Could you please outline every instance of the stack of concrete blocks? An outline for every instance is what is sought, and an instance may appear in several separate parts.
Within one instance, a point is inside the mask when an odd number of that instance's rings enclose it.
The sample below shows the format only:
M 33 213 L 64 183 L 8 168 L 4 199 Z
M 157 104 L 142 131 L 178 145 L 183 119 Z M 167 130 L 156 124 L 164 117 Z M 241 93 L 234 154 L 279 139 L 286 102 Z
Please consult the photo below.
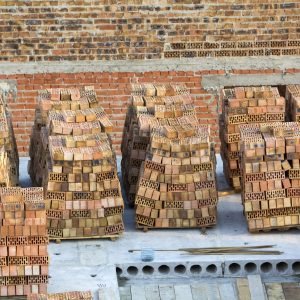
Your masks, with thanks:
M 296 122 L 300 122 L 300 84 L 298 85 L 288 85 L 286 88 L 286 100 L 288 105 L 288 109 L 289 117 L 290 121 Z
M 96 97 L 94 91 L 90 89 L 76 90 L 78 89 L 64 90 L 60 89 L 43 92 L 39 100 L 39 109 L 43 126 L 40 129 L 40 146 L 38 155 L 32 151 L 30 169 L 35 181 L 35 167 L 43 173 L 38 177 L 45 189 L 48 231 L 50 238 L 62 239 L 84 237 L 115 237 L 124 231 L 122 216 L 124 208 L 120 185 L 117 175 L 116 157 L 111 145 L 110 139 L 107 133 L 112 131 L 112 125 L 108 117 L 100 106 L 95 104 Z M 32 134 L 32 150 L 36 142 L 34 137 L 39 135 Z M 92 103 L 93 108 L 87 107 Z M 73 108 L 68 110 L 63 107 Z M 46 98 L 44 104 L 43 97 Z M 42 156 L 43 160 L 39 161 Z
M 122 154 L 122 174 L 127 200 L 130 206 L 134 206 L 139 171 L 142 163 L 145 160 L 147 147 L 149 143 L 150 135 L 149 123 L 159 125 L 159 121 L 154 115 L 154 109 L 155 105 L 188 104 L 192 102 L 191 98 L 186 87 L 181 85 L 165 84 L 132 84 L 132 95 L 131 102 L 126 117 L 121 148 Z M 144 127 L 139 126 L 138 122 L 145 124 Z
M 12 125 L 12 121 L 5 102 L 0 93 L 0 187 L 12 187 L 18 185 L 19 179 L 19 160 L 17 148 Z
M 93 300 L 92 294 L 90 291 L 86 292 L 83 292 L 75 291 L 73 292 L 58 293 L 50 294 L 31 294 L 27 296 L 27 300 Z
M 240 143 L 240 137 L 239 126 L 242 124 L 250 124 L 270 122 L 285 122 L 285 99 L 280 96 L 277 88 L 268 86 L 262 86 L 260 87 L 245 87 L 229 88 L 223 89 L 221 93 L 222 103 L 222 113 L 220 117 L 220 126 L 221 154 L 223 161 L 223 167 L 225 176 L 228 182 L 234 189 L 239 190 L 241 187 L 241 173 L 239 160 L 240 150 L 239 141 Z
M 266 123 L 250 125 L 241 125 L 241 146 L 242 196 L 245 214 L 248 224 L 249 232 L 268 231 L 272 229 L 285 230 L 294 227 L 299 227 L 300 223 L 300 128 L 299 123 L 293 122 L 279 123 Z
M 46 211 L 42 188 L 27 188 L 12 187 L 8 188 L 0 188 L 0 287 L 0 296 L 17 296 L 26 295 L 30 293 L 46 293 L 47 289 L 48 275 L 48 262 L 49 262 L 47 249 L 49 241 L 46 228 Z

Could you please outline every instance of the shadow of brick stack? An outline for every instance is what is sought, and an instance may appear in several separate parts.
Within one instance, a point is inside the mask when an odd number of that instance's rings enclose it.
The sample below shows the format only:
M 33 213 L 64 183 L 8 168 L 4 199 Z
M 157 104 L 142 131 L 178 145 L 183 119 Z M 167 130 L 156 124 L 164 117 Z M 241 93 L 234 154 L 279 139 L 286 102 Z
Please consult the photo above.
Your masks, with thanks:
M 7 108 L 7 105 L 4 99 L 0 93 L 0 186 L 5 187 L 11 187 L 19 185 L 19 160 L 17 147 L 13 129 L 12 124 L 11 116 Z
M 300 85 L 288 85 L 286 88 L 286 96 L 288 111 L 289 111 L 290 121 L 296 122 L 300 122 Z

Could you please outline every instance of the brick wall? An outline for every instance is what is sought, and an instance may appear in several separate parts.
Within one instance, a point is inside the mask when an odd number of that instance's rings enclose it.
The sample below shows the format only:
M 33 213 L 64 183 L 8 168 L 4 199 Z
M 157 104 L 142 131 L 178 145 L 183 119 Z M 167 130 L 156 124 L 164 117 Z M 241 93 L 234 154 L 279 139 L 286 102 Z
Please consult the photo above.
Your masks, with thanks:
M 300 13 L 300 1 L 256 0 L 233 1 L 229 0 L 216 1 L 206 0 L 184 0 L 180 1 L 168 0 L 136 0 L 132 1 L 122 0 L 95 0 L 91 1 L 79 0 L 49 0 L 17 1 L 8 0 L 0 2 L 0 41 L 2 45 L 0 49 L 0 61 L 52 61 L 149 59 L 159 58 L 240 56 L 299 55 L 300 41 L 299 21 Z
M 16 101 L 10 99 L 9 106 L 12 112 L 13 123 L 20 155 L 23 156 L 28 154 L 29 139 L 34 118 L 35 103 L 37 92 L 41 88 L 78 86 L 83 85 L 94 85 L 100 102 L 110 116 L 115 126 L 115 131 L 113 135 L 113 141 L 115 148 L 119 153 L 125 116 L 130 97 L 130 84 L 138 82 L 164 82 L 183 83 L 189 88 L 195 103 L 196 109 L 200 122 L 211 124 L 211 131 L 213 139 L 219 147 L 218 128 L 218 110 L 220 107 L 217 94 L 208 91 L 202 88 L 201 82 L 203 77 L 218 74 L 223 76 L 224 70 L 215 70 L 213 71 L 203 71 L 191 72 L 179 71 L 145 72 L 138 73 L 124 72 L 79 73 L 61 73 L 6 75 L 1 75 L 0 79 L 9 79 L 16 80 L 18 93 Z M 265 74 L 266 76 L 281 72 L 280 70 L 232 70 L 232 74 Z M 296 73 L 300 74 L 300 69 L 285 70 L 290 73 Z

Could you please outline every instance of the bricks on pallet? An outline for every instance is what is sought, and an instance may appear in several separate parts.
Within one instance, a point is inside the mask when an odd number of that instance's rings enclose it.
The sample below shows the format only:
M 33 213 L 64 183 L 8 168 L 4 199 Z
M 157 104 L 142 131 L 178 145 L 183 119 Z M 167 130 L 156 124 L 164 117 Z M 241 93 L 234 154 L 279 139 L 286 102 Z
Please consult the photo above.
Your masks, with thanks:
M 19 177 L 19 160 L 16 142 L 12 125 L 12 121 L 9 113 L 7 109 L 7 106 L 0 94 L 0 186 L 5 187 L 12 187 L 18 185 Z
M 49 241 L 46 228 L 46 214 L 45 205 L 42 188 L 28 188 L 10 187 L 8 188 L 0 188 L 0 284 L 0 296 L 19 296 L 26 295 L 30 293 L 46 293 L 47 289 L 48 275 L 48 267 L 49 261 L 47 247 Z
M 122 154 L 122 174 L 127 198 L 129 205 L 134 205 L 138 175 L 140 169 L 141 163 L 145 160 L 147 147 L 149 143 L 150 131 L 150 123 L 152 126 L 161 124 L 165 118 L 173 118 L 178 115 L 180 109 L 180 115 L 193 115 L 194 111 L 190 104 L 191 99 L 185 86 L 168 84 L 167 85 L 159 84 L 136 84 L 132 86 L 132 93 L 131 104 L 128 109 L 126 117 L 121 148 Z M 158 119 L 162 120 L 159 123 Z
M 216 213 L 217 195 L 215 177 L 215 157 L 213 145 L 209 140 L 209 127 L 199 125 L 196 117 L 194 108 L 191 104 L 190 97 L 187 93 L 185 88 L 177 86 L 172 88 L 182 91 L 182 95 L 172 96 L 154 96 L 165 90 L 171 90 L 169 86 L 157 85 L 133 86 L 133 93 L 139 93 L 143 92 L 146 96 L 141 100 L 134 96 L 133 103 L 146 103 L 146 107 L 136 106 L 134 109 L 136 113 L 133 127 L 124 132 L 125 141 L 122 148 L 128 157 L 136 159 L 136 150 L 126 144 L 126 137 L 136 135 L 148 138 L 143 145 L 143 155 L 139 157 L 140 162 L 136 168 L 134 185 L 126 185 L 127 192 L 135 197 L 136 221 L 138 227 L 151 228 L 151 227 L 162 228 L 171 227 L 169 228 L 207 227 L 216 224 Z M 126 179 L 133 166 L 126 164 L 129 160 L 124 157 L 122 166 Z M 139 114 L 140 110 L 144 113 Z
M 240 189 L 241 185 L 241 174 L 239 160 L 240 147 L 239 145 L 240 139 L 239 126 L 243 124 L 251 124 L 269 122 L 285 122 L 285 99 L 279 95 L 278 89 L 270 86 L 263 86 L 261 87 L 241 87 L 224 89 L 221 94 L 222 100 L 222 113 L 220 117 L 220 127 L 221 153 L 223 161 L 224 174 L 229 184 L 236 189 Z
M 45 105 L 42 97 L 39 101 L 39 109 L 43 108 L 47 112 L 39 130 L 40 144 L 39 152 L 31 151 L 31 175 L 38 179 L 40 184 L 44 186 L 46 193 L 47 225 L 50 238 L 106 237 L 116 236 L 124 230 L 122 216 L 124 208 L 119 181 L 117 175 L 116 157 L 111 145 L 111 141 L 108 134 L 112 129 L 111 123 L 103 110 L 99 105 L 92 89 L 88 88 L 81 90 L 74 89 L 66 90 L 60 89 L 50 90 L 50 94 L 45 92 L 40 93 L 43 97 L 47 96 Z M 76 110 L 53 110 L 59 108 L 70 107 Z M 32 149 L 35 142 L 34 136 L 39 135 L 32 135 Z M 36 167 L 41 173 L 37 177 L 35 169 Z M 37 119 L 35 128 L 39 128 Z M 88 107 L 89 103 L 93 106 Z M 78 110 L 79 107 L 84 109 Z
M 265 123 L 240 126 L 241 141 L 242 196 L 245 214 L 250 232 L 265 231 L 272 229 L 277 229 L 282 230 L 300 226 L 300 163 L 300 127 L 298 123 L 293 122 L 279 123 Z

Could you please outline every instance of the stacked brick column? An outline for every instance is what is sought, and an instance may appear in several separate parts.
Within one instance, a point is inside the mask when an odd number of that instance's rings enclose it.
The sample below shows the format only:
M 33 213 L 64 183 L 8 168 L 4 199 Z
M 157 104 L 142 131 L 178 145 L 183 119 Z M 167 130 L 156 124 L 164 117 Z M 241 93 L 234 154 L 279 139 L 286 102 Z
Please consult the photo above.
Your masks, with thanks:
M 47 289 L 48 275 L 48 254 L 47 250 L 48 238 L 46 227 L 46 212 L 42 188 L 28 188 L 24 189 L 18 188 L 1 188 L 0 191 L 0 290 L 0 296 L 7 296 L 26 295 L 30 293 L 45 293 Z
M 139 171 L 142 163 L 145 160 L 147 147 L 150 140 L 150 124 L 157 125 L 164 121 L 158 119 L 154 114 L 155 105 L 178 104 L 178 105 L 191 103 L 191 99 L 185 86 L 180 85 L 146 84 L 143 85 L 132 85 L 132 93 L 131 104 L 128 109 L 126 117 L 121 148 L 122 152 L 122 174 L 128 203 L 132 206 L 134 205 Z
M 216 213 L 217 195 L 215 177 L 215 162 L 214 151 L 209 141 L 209 127 L 205 125 L 198 125 L 197 122 L 191 123 L 189 117 L 182 117 L 175 120 L 173 125 L 164 125 L 153 129 L 145 163 L 141 166 L 135 203 L 136 205 L 136 221 L 138 226 L 157 227 L 183 228 L 188 227 L 207 227 L 216 224 Z
M 240 87 L 231 89 L 231 88 L 222 90 L 222 114 L 220 117 L 220 127 L 221 153 L 223 160 L 223 167 L 225 176 L 228 182 L 234 189 L 241 189 L 241 174 L 239 161 L 240 145 L 239 147 L 240 137 L 239 126 L 242 124 L 249 124 L 269 122 L 285 122 L 285 99 L 279 95 L 278 89 L 267 86 L 262 87 Z
M 274 229 L 285 230 L 292 227 L 299 227 L 300 223 L 300 147 L 300 128 L 298 123 L 292 122 L 285 123 L 267 123 L 241 126 L 241 147 L 242 187 L 242 197 L 249 230 L 251 232 Z
M 133 119 L 128 118 L 129 129 L 125 130 L 124 137 L 129 136 L 132 140 L 132 144 L 126 147 L 127 139 L 123 144 L 123 150 L 130 150 L 125 154 L 132 159 L 138 159 L 134 176 L 137 181 L 136 189 L 131 189 L 128 191 L 135 195 L 136 217 L 137 226 L 147 228 L 156 227 L 161 228 L 170 227 L 174 228 L 197 227 L 207 227 L 216 224 L 216 211 L 217 197 L 215 177 L 215 157 L 213 145 L 209 139 L 209 127 L 198 123 L 190 97 L 184 87 L 165 85 L 134 85 L 133 90 Z M 126 164 L 131 161 L 125 157 L 123 165 L 123 175 L 132 169 Z M 144 138 L 142 144 L 134 143 L 136 135 Z M 170 96 L 165 96 L 167 90 Z M 137 149 L 142 145 L 143 149 Z
M 48 90 L 40 93 L 40 104 L 37 111 L 40 118 L 36 119 L 36 124 L 33 131 L 32 139 L 30 173 L 34 181 L 45 186 L 49 237 L 54 238 L 102 237 L 117 235 L 124 230 L 122 215 L 124 210 L 119 180 L 117 176 L 116 159 L 115 154 L 112 149 L 110 139 L 107 133 L 112 131 L 112 124 L 98 103 L 93 90 L 89 88 L 80 90 L 76 89 L 65 90 L 61 89 Z M 36 156 L 35 146 L 39 147 L 39 152 Z M 47 124 L 39 129 L 39 119 L 42 125 Z M 40 144 L 36 143 L 38 135 L 40 138 Z M 36 177 L 37 170 L 42 173 Z

